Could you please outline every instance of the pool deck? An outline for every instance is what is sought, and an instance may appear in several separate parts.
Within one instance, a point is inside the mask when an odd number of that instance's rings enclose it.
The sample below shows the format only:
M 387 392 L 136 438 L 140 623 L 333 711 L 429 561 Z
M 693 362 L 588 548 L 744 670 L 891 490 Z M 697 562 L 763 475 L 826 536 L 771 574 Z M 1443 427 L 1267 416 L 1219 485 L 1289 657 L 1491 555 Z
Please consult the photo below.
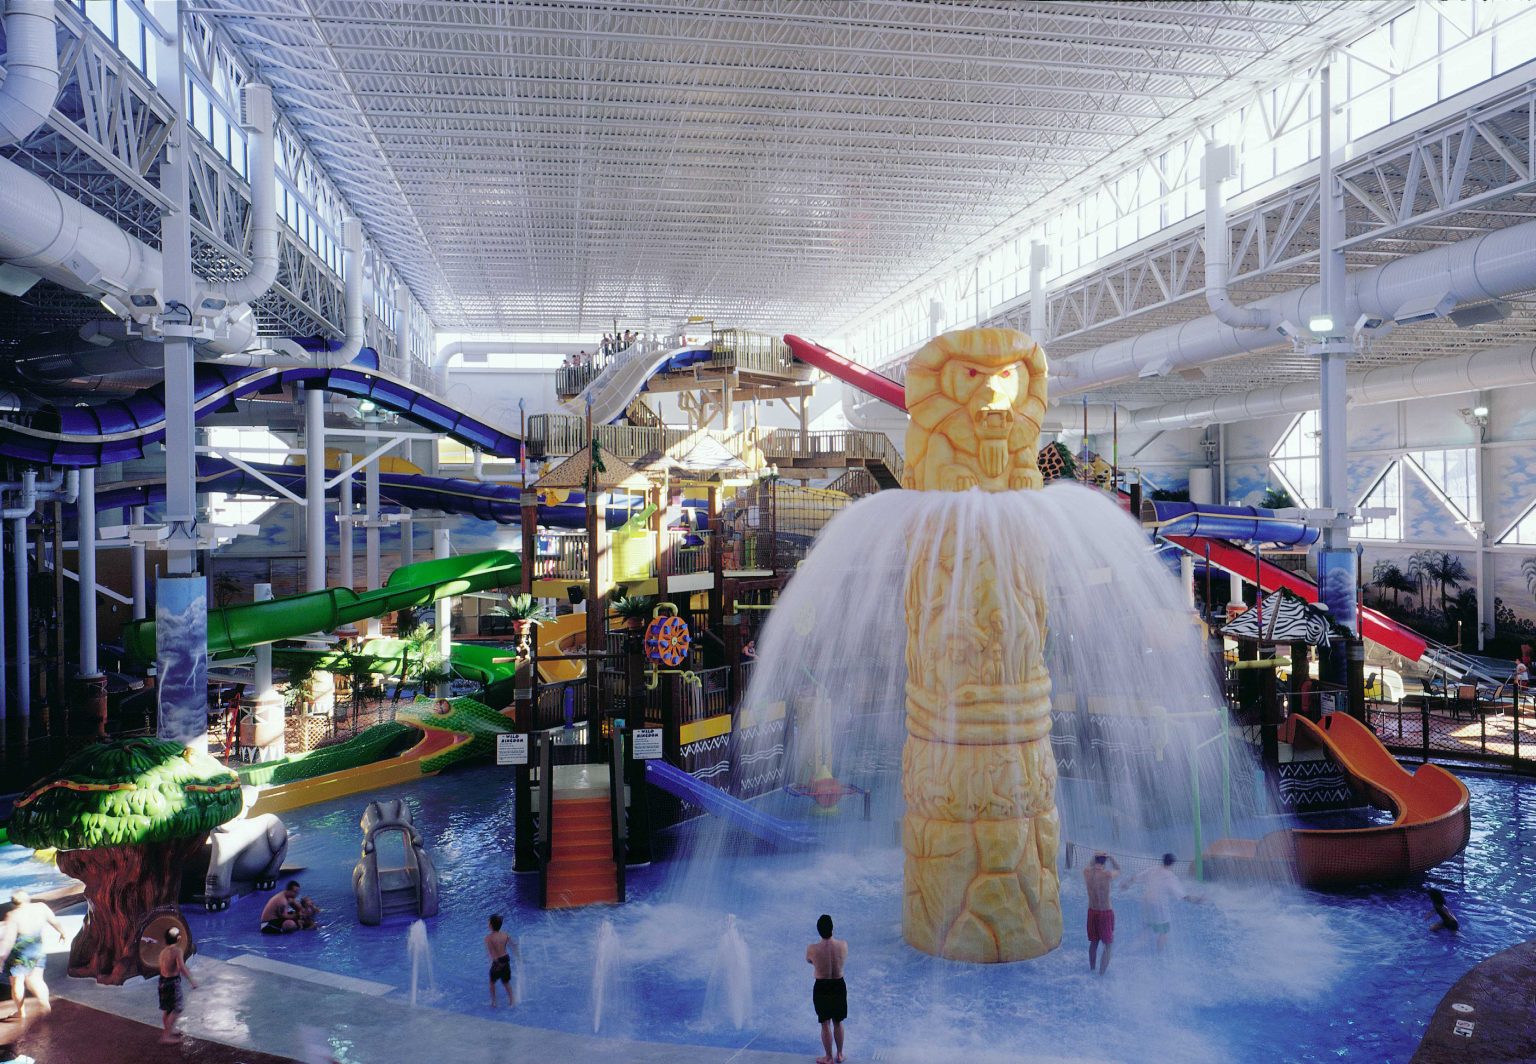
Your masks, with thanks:
M 53 1011 L 46 1017 L 36 1015 L 36 1005 L 30 1008 L 28 1021 L 23 1025 L 10 1016 L 0 1022 L 0 1059 L 10 1060 L 13 1054 L 44 1064 L 69 1064 L 74 1061 L 95 1064 L 239 1064 L 294 1064 L 290 1059 L 188 1037 L 174 1047 L 159 1044 L 159 1027 L 141 1024 L 55 997 Z
M 1461 1064 L 1475 1060 L 1480 1064 L 1511 1064 L 1536 1060 L 1536 1029 L 1530 1021 L 1536 1009 L 1536 940 L 1507 949 L 1477 964 L 1458 981 L 1438 1004 L 1411 1064 Z
M 683 1057 L 704 1064 L 783 1064 L 820 1055 L 814 1025 L 806 1024 L 806 1053 L 788 1054 L 729 1048 L 629 1041 L 536 1028 L 421 1006 L 199 956 L 191 962 L 198 989 L 187 988 L 187 1005 L 180 1027 L 189 1037 L 317 1064 L 316 1047 L 328 1044 L 337 1064 L 391 1064 L 404 1060 L 451 1060 L 456 1064 L 504 1064 L 506 1060 L 539 1059 L 567 1062 L 670 1064 Z M 117 1017 L 157 1026 L 160 1021 L 154 985 L 138 979 L 118 988 L 65 977 L 63 954 L 49 956 L 48 981 L 56 997 Z M 148 1062 L 233 1058 L 147 1055 L 131 1059 Z M 40 1064 L 60 1064 L 75 1057 L 44 1057 Z

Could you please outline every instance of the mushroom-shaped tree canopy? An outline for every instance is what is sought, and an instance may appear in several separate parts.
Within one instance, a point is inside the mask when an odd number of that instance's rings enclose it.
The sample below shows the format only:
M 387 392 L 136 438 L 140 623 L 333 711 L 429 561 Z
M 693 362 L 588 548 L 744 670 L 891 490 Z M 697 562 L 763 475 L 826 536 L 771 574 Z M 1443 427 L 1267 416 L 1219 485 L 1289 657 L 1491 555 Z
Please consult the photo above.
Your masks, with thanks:
M 26 846 L 58 849 L 59 869 L 83 881 L 90 911 L 71 949 L 69 974 L 117 984 L 137 974 L 137 940 L 141 925 L 152 911 L 175 906 L 184 860 L 203 845 L 209 831 L 240 814 L 242 801 L 239 778 L 205 753 L 193 752 L 179 743 L 150 738 L 134 738 L 91 744 L 66 760 L 53 775 L 37 783 L 18 800 L 9 827 L 10 838 Z

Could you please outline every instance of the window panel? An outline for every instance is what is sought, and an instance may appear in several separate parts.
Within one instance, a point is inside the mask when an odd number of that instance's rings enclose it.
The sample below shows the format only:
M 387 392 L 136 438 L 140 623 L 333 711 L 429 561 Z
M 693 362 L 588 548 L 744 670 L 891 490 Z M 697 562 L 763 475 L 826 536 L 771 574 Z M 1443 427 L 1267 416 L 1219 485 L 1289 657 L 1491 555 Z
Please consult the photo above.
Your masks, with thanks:
M 1390 508 L 1397 512 L 1385 517 L 1367 518 L 1356 530 L 1357 538 L 1382 541 L 1399 541 L 1402 537 L 1401 469 L 1398 462 L 1393 462 L 1360 501 L 1359 508 Z

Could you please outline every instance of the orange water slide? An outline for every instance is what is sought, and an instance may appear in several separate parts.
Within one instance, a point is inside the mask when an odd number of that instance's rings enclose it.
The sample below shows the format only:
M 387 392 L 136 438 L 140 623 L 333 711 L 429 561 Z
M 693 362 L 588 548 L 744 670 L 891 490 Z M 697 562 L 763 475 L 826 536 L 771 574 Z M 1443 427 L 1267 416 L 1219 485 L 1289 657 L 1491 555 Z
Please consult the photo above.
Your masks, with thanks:
M 1405 770 L 1367 727 L 1345 713 L 1325 714 L 1320 725 L 1300 716 L 1290 716 L 1280 728 L 1279 738 L 1299 750 L 1323 748 L 1343 772 L 1352 785 L 1370 804 L 1394 812 L 1392 824 L 1348 829 L 1291 829 L 1274 832 L 1259 840 L 1220 839 L 1207 850 L 1206 860 L 1214 875 L 1243 874 L 1252 863 L 1290 867 L 1301 884 L 1320 888 L 1402 878 L 1422 873 L 1461 852 L 1471 835 L 1468 789 L 1457 777 L 1436 765 L 1423 764 L 1414 773 Z

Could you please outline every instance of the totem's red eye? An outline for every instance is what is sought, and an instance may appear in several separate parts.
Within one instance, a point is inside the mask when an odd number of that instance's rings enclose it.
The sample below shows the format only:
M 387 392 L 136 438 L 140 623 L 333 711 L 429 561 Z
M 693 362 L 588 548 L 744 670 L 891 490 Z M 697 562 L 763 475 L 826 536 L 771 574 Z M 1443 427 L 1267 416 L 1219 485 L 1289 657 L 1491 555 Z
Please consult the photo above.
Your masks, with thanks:
M 1005 379 L 1011 377 L 1011 370 L 1005 370 L 1001 372 L 1000 376 Z
M 978 375 L 978 371 L 974 368 L 969 368 L 968 373 L 969 377 L 974 378 Z

